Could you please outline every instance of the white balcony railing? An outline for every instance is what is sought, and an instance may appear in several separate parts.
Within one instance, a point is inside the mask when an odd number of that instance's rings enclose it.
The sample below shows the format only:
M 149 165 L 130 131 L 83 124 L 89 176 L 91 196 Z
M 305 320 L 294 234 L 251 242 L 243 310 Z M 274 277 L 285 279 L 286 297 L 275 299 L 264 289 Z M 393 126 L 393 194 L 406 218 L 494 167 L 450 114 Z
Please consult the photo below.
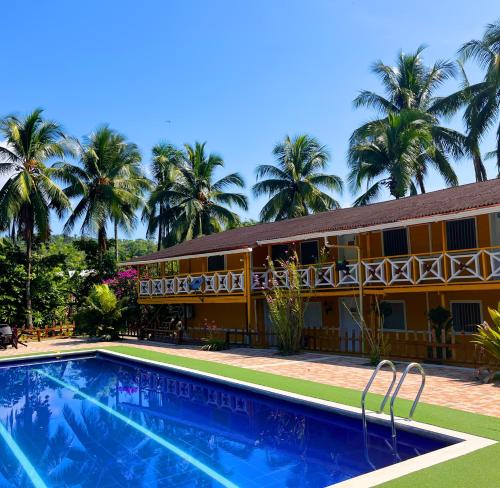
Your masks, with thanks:
M 360 277 L 366 287 L 423 285 L 432 284 L 481 282 L 500 280 L 500 247 L 483 249 L 376 258 L 362 260 L 360 270 L 357 262 L 330 263 L 299 267 L 298 272 L 301 285 L 304 289 L 315 289 L 319 291 L 327 289 L 359 286 Z M 222 272 L 181 275 L 172 277 L 141 280 L 139 286 L 139 295 L 144 296 L 187 296 L 199 294 L 209 295 L 220 294 L 242 294 L 245 290 L 244 270 L 235 270 Z M 252 272 L 251 284 L 252 291 L 257 292 L 268 290 L 276 287 L 287 288 L 291 285 L 287 271 L 283 269 L 257 269 Z

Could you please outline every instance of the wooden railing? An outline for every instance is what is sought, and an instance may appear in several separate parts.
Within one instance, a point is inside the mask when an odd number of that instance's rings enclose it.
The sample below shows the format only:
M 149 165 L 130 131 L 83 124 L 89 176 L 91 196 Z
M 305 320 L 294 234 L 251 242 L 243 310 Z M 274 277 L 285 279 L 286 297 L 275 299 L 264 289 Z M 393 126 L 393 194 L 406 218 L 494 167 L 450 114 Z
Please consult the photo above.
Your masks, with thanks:
M 40 342 L 41 340 L 55 338 L 68 337 L 73 336 L 75 327 L 73 323 L 69 324 L 61 324 L 42 327 L 35 327 L 31 329 L 23 328 L 18 328 L 17 331 L 19 340 L 24 341 L 36 341 Z
M 358 262 L 348 261 L 297 267 L 302 288 L 309 289 L 322 290 L 326 289 L 358 286 L 361 280 L 364 287 L 377 286 L 408 286 L 432 284 L 450 284 L 495 281 L 500 280 L 500 247 L 495 247 L 478 249 L 417 254 L 388 257 L 369 258 L 361 260 L 361 270 Z M 252 274 L 252 290 L 257 291 L 263 291 L 277 287 L 288 288 L 290 279 L 286 270 L 278 268 L 254 270 Z
M 226 271 L 207 273 L 184 274 L 171 277 L 140 280 L 139 285 L 139 296 L 171 296 L 182 295 L 205 294 L 243 294 L 245 287 L 244 278 L 244 274 L 243 270 L 232 270 Z
M 303 288 L 317 291 L 358 287 L 361 280 L 364 287 L 388 287 L 421 286 L 436 284 L 453 284 L 500 281 L 500 246 L 465 250 L 436 252 L 387 257 L 366 258 L 361 261 L 361 266 L 355 261 L 332 262 L 306 266 L 299 265 L 298 270 L 300 282 Z M 142 279 L 139 283 L 139 293 L 140 297 L 207 295 L 242 294 L 245 290 L 245 278 L 244 271 L 240 269 L 208 273 L 181 274 L 163 278 Z M 278 268 L 274 269 L 254 268 L 252 272 L 251 287 L 254 294 L 277 287 L 287 288 L 291 285 L 287 270 Z
M 384 338 L 387 348 L 383 355 L 390 358 L 455 364 L 474 365 L 476 360 L 476 348 L 471 334 L 450 332 L 443 331 L 441 337 L 437 337 L 433 331 L 421 330 L 417 331 L 383 331 Z M 331 353 L 338 353 L 348 355 L 360 355 L 362 348 L 362 339 L 359 330 L 347 331 L 338 327 L 326 328 L 305 328 L 303 334 L 302 348 L 307 351 Z M 185 336 L 189 340 L 201 340 L 210 336 L 223 341 L 231 345 L 253 347 L 274 347 L 278 344 L 276 334 L 269 332 L 264 334 L 254 330 L 246 331 L 242 329 L 225 329 L 219 328 L 212 330 L 201 328 L 187 328 Z M 365 340 L 365 354 L 369 355 L 369 345 Z

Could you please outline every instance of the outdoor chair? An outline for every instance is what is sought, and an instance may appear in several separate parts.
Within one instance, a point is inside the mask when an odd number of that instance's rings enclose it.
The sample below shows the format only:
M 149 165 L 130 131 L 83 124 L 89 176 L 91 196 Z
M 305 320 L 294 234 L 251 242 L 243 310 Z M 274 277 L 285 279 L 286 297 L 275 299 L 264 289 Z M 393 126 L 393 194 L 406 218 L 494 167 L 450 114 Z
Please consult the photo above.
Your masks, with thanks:
M 9 344 L 17 349 L 17 339 L 15 334 L 10 326 L 6 324 L 0 324 L 0 348 L 6 350 Z

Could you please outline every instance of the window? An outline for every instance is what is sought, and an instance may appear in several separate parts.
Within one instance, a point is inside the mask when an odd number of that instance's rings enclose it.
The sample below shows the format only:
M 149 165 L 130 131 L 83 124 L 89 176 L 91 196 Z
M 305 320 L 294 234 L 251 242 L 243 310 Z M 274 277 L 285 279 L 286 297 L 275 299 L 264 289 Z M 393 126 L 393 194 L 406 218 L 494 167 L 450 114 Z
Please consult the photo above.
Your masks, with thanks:
M 276 263 L 281 260 L 284 261 L 288 259 L 289 255 L 289 246 L 287 245 L 274 245 L 271 251 L 272 255 L 271 256 L 272 260 Z
M 318 262 L 319 255 L 318 246 L 318 241 L 309 241 L 307 242 L 303 242 L 300 244 L 301 260 L 301 264 L 314 264 Z
M 383 231 L 383 238 L 384 256 L 390 256 L 407 255 L 409 251 L 408 250 L 408 245 L 407 232 L 406 228 L 402 228 L 398 229 L 394 229 Z
M 225 269 L 225 256 L 223 255 L 217 255 L 215 256 L 209 256 L 207 260 L 207 269 L 209 272 L 220 271 Z
M 476 332 L 476 326 L 483 322 L 482 321 L 481 302 L 475 301 L 477 302 L 450 302 L 453 321 L 453 327 L 456 332 L 464 332 L 468 333 L 472 332 Z
M 476 227 L 474 218 L 470 218 L 468 219 L 454 220 L 446 222 L 447 241 L 447 250 L 456 250 L 476 248 L 477 247 L 476 238 Z
M 384 330 L 406 330 L 406 320 L 405 301 L 384 301 L 380 303 L 381 314 L 382 312 L 384 316 L 383 326 Z

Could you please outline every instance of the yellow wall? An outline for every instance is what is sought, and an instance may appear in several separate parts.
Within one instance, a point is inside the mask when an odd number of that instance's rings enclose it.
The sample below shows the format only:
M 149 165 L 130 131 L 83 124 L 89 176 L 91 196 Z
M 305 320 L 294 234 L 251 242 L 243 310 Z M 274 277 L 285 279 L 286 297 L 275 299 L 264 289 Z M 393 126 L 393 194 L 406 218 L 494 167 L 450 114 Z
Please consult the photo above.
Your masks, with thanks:
M 207 319 L 210 324 L 214 320 L 218 328 L 239 329 L 244 329 L 246 326 L 246 317 L 245 304 L 237 303 L 225 303 L 223 304 L 198 304 L 194 305 L 194 314 L 193 318 L 187 321 L 189 327 L 203 327 L 204 320 Z

